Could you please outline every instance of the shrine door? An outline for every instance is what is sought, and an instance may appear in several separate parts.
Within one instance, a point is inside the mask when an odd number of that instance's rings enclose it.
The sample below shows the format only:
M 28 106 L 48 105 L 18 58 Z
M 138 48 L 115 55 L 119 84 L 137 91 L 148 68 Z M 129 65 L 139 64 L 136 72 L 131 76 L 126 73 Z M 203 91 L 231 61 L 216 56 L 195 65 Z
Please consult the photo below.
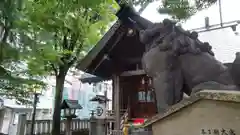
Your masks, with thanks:
M 146 76 L 141 76 L 140 78 L 139 76 L 138 82 L 135 93 L 137 97 L 135 102 L 134 109 L 134 117 L 137 118 L 147 118 L 152 116 L 156 114 L 157 110 L 156 108 L 155 95 L 154 91 L 152 87 L 152 82 L 151 78 L 150 78 Z

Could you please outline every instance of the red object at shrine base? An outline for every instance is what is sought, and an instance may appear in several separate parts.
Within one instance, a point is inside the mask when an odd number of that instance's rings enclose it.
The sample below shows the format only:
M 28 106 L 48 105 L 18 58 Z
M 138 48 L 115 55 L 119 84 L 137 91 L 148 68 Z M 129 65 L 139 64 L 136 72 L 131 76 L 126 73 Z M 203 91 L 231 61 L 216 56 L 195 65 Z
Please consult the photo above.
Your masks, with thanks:
M 144 124 L 145 119 L 143 118 L 136 118 L 133 120 L 133 124 Z

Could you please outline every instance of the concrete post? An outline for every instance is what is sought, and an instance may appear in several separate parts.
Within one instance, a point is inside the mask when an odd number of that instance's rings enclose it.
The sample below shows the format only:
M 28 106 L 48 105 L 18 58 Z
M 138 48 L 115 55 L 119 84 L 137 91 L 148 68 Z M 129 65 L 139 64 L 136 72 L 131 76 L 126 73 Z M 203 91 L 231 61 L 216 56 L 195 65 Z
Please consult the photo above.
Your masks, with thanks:
M 98 134 L 96 135 L 106 135 L 105 132 L 105 128 L 106 130 L 105 125 L 105 120 L 103 119 L 97 119 L 97 128 L 96 129 Z
M 25 133 L 26 119 L 27 119 L 26 114 L 20 114 L 18 118 L 17 131 L 16 135 L 25 135 Z
M 90 124 L 89 135 L 98 135 L 97 132 L 97 120 L 96 117 L 95 119 L 93 115 L 90 119 Z
M 71 124 L 72 118 L 67 118 L 65 122 L 66 122 L 66 135 L 72 135 L 71 126 Z
M 98 118 L 94 117 L 94 113 L 92 111 L 92 115 L 90 119 L 90 126 L 89 135 L 106 135 L 106 132 L 105 119 L 96 119 Z

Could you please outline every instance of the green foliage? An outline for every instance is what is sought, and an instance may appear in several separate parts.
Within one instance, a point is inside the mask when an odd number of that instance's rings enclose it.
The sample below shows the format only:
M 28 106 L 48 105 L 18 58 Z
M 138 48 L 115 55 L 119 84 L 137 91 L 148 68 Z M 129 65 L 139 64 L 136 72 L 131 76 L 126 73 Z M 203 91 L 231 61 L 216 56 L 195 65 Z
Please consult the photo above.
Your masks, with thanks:
M 202 10 L 203 9 L 210 7 L 212 4 L 216 3 L 217 0 L 192 0 L 194 1 L 186 0 L 163 0 L 162 2 L 162 6 L 158 8 L 159 13 L 168 14 L 172 16 L 172 18 L 178 21 L 184 21 L 188 19 L 197 12 Z
M 18 28 L 18 23 L 21 19 L 21 12 L 23 1 L 21 0 L 1 0 L 0 3 L 0 95 L 10 98 L 14 98 L 21 103 L 25 104 L 32 103 L 28 99 L 33 91 L 32 87 L 39 86 L 37 87 L 42 88 L 45 86 L 43 82 L 38 79 L 34 79 L 25 71 L 19 70 L 25 67 L 22 65 L 23 61 L 22 57 L 26 54 L 25 48 L 27 47 L 20 40 L 19 42 L 19 37 L 21 37 L 21 34 Z
M 90 0 L 86 1 L 80 0 L 47 0 L 49 1 L 41 0 L 34 1 L 30 0 L 1 0 L 0 3 L 0 81 L 0 94 L 15 98 L 25 103 L 24 99 L 30 95 L 33 91 L 31 87 L 35 86 L 44 87 L 44 83 L 41 81 L 43 76 L 53 75 L 66 74 L 69 68 L 73 67 L 75 63 L 79 61 L 88 51 L 100 39 L 102 35 L 107 29 L 107 24 L 115 19 L 113 12 L 116 10 L 117 4 L 112 2 L 112 0 Z
M 114 12 L 118 5 L 111 0 L 28 0 L 1 0 L 0 3 L 0 51 L 0 95 L 17 98 L 17 100 L 23 103 L 29 103 L 29 97 L 31 97 L 31 93 L 39 89 L 41 89 L 46 85 L 41 81 L 44 76 L 55 75 L 56 77 L 56 88 L 55 105 L 53 127 L 53 133 L 58 134 L 60 115 L 60 104 L 64 80 L 69 69 L 74 67 L 83 57 L 96 43 L 102 36 L 108 28 L 109 23 L 115 20 Z
M 161 14 L 167 14 L 171 16 L 172 16 L 173 19 L 177 21 L 184 21 L 188 19 L 197 12 L 209 7 L 213 4 L 217 2 L 217 0 L 160 0 L 121 0 L 120 4 L 125 3 L 126 5 L 126 3 L 132 6 L 140 6 L 140 11 L 139 9 L 140 14 L 151 2 L 159 1 L 161 6 L 158 8 L 158 12 Z
M 28 69 L 29 69 L 27 73 L 32 76 L 44 76 L 55 75 L 56 79 L 56 86 L 53 122 L 53 135 L 58 135 L 60 132 L 60 105 L 62 98 L 62 94 L 65 78 L 69 69 L 75 67 L 75 64 L 80 61 L 89 49 L 93 47 L 106 31 L 110 22 L 114 21 L 115 17 L 113 12 L 117 6 L 112 0 L 41 0 L 25 0 L 24 8 L 22 10 L 22 20 L 17 22 L 18 28 L 21 34 L 21 42 L 25 44 L 25 55 L 22 56 L 27 63 Z
M 16 51 L 16 49 L 14 45 L 16 45 L 15 42 L 15 34 L 17 34 L 13 31 L 14 27 L 14 23 L 18 18 L 18 10 L 21 4 L 20 0 L 14 1 L 16 0 L 4 0 L 0 1 L 0 62 L 7 61 L 5 60 L 9 61 L 13 59 L 14 60 L 18 59 L 18 51 Z M 15 55 L 13 56 L 11 56 L 7 53 L 11 53 Z
M 60 74 L 60 67 L 66 73 L 68 69 L 72 66 L 84 56 L 82 55 L 87 53 L 90 48 L 102 37 L 101 32 L 106 31 L 108 23 L 114 20 L 114 15 L 111 9 L 117 6 L 109 0 L 93 0 L 87 1 L 77 0 L 48 0 L 48 3 L 44 0 L 39 0 L 37 1 L 28 1 L 26 5 L 24 10 L 25 16 L 25 21 L 22 21 L 20 25 L 24 28 L 26 33 L 28 33 L 29 37 L 34 43 L 30 47 L 31 52 L 30 56 L 35 56 L 33 57 L 28 57 L 28 68 L 35 70 L 30 70 L 32 75 L 39 74 L 44 75 L 44 73 L 53 73 L 50 71 L 54 71 L 55 75 Z

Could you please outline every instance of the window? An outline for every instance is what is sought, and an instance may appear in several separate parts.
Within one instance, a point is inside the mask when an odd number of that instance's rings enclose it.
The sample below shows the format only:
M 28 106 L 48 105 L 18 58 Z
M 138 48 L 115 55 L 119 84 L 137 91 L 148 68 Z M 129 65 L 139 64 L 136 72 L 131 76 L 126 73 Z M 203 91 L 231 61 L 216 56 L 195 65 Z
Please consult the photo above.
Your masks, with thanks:
M 108 89 L 108 84 L 106 83 L 104 83 L 104 91 L 107 91 Z
M 96 83 L 93 83 L 93 87 L 92 88 L 94 89 L 92 89 L 94 93 L 97 93 L 97 89 L 96 85 L 97 87 Z
M 101 82 L 98 86 L 98 91 L 101 92 L 102 90 L 102 84 Z

